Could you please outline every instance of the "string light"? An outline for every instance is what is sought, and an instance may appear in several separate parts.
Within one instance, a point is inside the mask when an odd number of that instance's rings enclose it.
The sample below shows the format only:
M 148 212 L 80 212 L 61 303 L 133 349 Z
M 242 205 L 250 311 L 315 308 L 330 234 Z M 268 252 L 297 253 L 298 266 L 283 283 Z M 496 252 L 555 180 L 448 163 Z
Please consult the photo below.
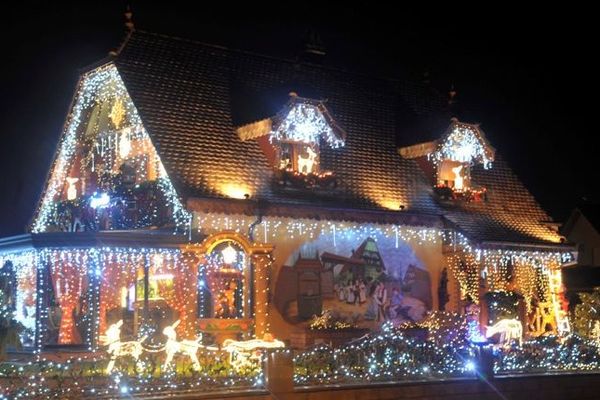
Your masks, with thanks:
M 296 101 L 292 106 L 280 123 L 271 131 L 270 136 L 271 142 L 278 141 L 288 141 L 306 143 L 304 144 L 318 145 L 322 137 L 330 147 L 337 148 L 344 145 L 344 140 L 336 135 L 330 125 L 325 118 L 318 106 L 305 102 Z
M 73 202 L 83 198 L 87 194 L 85 188 L 92 185 L 107 186 L 113 191 L 117 190 L 114 181 L 124 165 L 134 166 L 136 178 L 134 190 L 140 190 L 141 185 L 154 182 L 158 191 L 163 197 L 170 214 L 174 226 L 180 231 L 187 229 L 192 217 L 182 204 L 171 182 L 131 99 L 114 64 L 108 64 L 82 76 L 77 92 L 73 107 L 67 121 L 66 129 L 59 144 L 59 150 L 52 166 L 50 176 L 31 229 L 34 234 L 56 229 L 73 230 L 78 221 L 75 216 L 64 226 L 61 208 L 65 203 L 61 195 L 66 181 L 68 185 L 66 200 Z M 157 203 L 154 210 L 144 209 L 144 214 L 134 221 L 130 222 L 128 228 L 138 228 L 164 223 L 160 219 Z M 111 112 L 109 116 L 116 130 L 112 131 L 107 127 L 100 128 L 98 116 L 94 117 L 97 108 L 105 104 L 113 104 Z M 121 227 L 112 227 L 100 226 L 97 221 L 78 222 L 77 230 L 117 229 Z M 82 214 L 89 219 L 94 219 L 86 214 L 85 201 L 83 205 L 71 204 L 70 207 L 81 207 L 75 214 Z M 78 164 L 80 176 L 69 176 Z M 115 210 L 113 214 L 119 215 L 121 211 Z
M 486 332 L 486 337 L 489 338 L 497 334 L 500 334 L 500 338 L 499 343 L 509 347 L 511 340 L 517 340 L 520 346 L 522 343 L 523 331 L 523 327 L 520 321 L 516 319 L 502 319 L 491 326 L 487 327 Z
M 446 160 L 461 162 L 470 164 L 479 163 L 483 164 L 485 169 L 489 169 L 494 159 L 493 151 L 489 147 L 475 126 L 454 121 L 450 128 L 450 132 L 442 142 L 440 142 L 435 152 L 427 156 L 437 165 Z

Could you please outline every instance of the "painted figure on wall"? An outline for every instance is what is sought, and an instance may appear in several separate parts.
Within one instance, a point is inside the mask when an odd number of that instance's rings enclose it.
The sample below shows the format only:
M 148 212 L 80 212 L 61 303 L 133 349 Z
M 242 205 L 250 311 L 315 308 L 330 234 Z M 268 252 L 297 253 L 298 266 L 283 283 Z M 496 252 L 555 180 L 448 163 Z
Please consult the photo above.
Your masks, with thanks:
M 280 271 L 275 289 L 274 298 L 275 305 L 287 321 L 294 324 L 306 324 L 314 315 L 318 316 L 323 309 L 332 310 L 352 324 L 362 328 L 377 329 L 383 322 L 390 320 L 397 325 L 405 321 L 418 321 L 431 309 L 432 301 L 429 273 L 424 269 L 424 265 L 407 243 L 387 237 L 370 237 L 362 238 L 344 237 L 333 239 L 331 235 L 321 235 L 316 240 L 304 244 L 290 256 Z

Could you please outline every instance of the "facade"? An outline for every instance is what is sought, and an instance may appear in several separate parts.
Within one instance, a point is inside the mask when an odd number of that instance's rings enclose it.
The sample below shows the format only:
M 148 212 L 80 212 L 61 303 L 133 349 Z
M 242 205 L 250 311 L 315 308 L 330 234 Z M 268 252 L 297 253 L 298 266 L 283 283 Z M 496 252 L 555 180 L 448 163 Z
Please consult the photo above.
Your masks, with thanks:
M 590 204 L 585 204 L 578 207 L 572 211 L 570 216 L 561 228 L 561 233 L 566 237 L 569 242 L 576 244 L 577 248 L 577 264 L 563 270 L 563 276 L 565 281 L 565 285 L 576 302 L 578 292 L 590 292 L 596 287 L 600 286 L 600 209 L 598 205 Z
M 97 349 L 109 326 L 120 322 L 122 337 L 158 336 L 166 326 L 175 326 L 178 338 L 195 338 L 200 331 L 207 341 L 221 342 L 227 338 L 249 339 L 269 334 L 298 346 L 325 339 L 331 329 L 319 329 L 319 316 L 330 315 L 349 339 L 389 321 L 395 324 L 421 320 L 431 310 L 478 314 L 482 325 L 491 325 L 503 319 L 520 319 L 526 335 L 537 336 L 550 331 L 561 334 L 569 331 L 559 269 L 573 260 L 573 248 L 565 244 L 547 215 L 490 144 L 480 126 L 452 116 L 443 97 L 425 85 L 361 75 L 316 64 L 300 63 L 138 31 L 132 32 L 117 53 L 82 74 L 46 184 L 28 234 L 0 240 L 1 271 L 14 279 L 14 313 L 25 328 L 21 339 L 26 346 L 37 350 L 68 346 Z

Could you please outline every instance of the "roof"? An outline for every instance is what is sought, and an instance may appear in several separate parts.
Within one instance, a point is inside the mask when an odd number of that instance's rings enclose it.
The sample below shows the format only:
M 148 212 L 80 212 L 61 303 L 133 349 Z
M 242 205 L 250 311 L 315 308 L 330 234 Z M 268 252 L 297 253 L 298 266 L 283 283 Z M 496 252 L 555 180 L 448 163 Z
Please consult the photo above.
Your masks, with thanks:
M 600 204 L 594 204 L 588 203 L 590 204 L 582 204 L 577 207 L 586 218 L 594 227 L 600 234 Z
M 443 215 L 473 240 L 530 243 L 558 242 L 559 237 L 542 222 L 551 220 L 498 154 L 491 170 L 473 168 L 472 181 L 488 189 L 488 202 L 449 205 L 438 202 L 434 196 L 431 182 L 416 160 L 401 158 L 397 151 L 397 143 L 414 144 L 432 139 L 432 131 L 440 137 L 451 122 L 444 108 L 445 99 L 425 84 L 369 76 L 333 68 L 270 57 L 136 30 L 128 39 L 115 59 L 115 63 L 167 170 L 176 187 L 184 197 L 227 198 L 227 185 L 239 186 L 254 199 L 275 204 L 377 210 L 403 209 L 412 214 Z M 240 140 L 235 128 L 274 116 L 287 103 L 289 92 L 296 92 L 299 96 L 326 101 L 327 109 L 347 135 L 344 147 L 334 149 L 324 146 L 321 150 L 321 169 L 334 171 L 340 182 L 340 188 L 331 196 L 281 191 L 273 182 L 273 171 L 258 140 Z

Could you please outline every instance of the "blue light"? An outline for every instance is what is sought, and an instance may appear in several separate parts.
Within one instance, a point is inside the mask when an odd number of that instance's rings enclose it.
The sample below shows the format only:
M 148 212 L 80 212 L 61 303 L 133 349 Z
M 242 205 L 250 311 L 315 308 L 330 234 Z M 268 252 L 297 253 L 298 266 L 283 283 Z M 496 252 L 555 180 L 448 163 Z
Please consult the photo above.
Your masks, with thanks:
M 129 392 L 129 388 L 127 386 L 123 386 L 120 388 L 120 392 L 123 394 L 127 394 Z
M 465 365 L 466 370 L 469 371 L 474 371 L 476 367 L 476 365 L 473 361 L 469 360 Z
M 96 193 L 91 197 L 90 202 L 90 207 L 94 208 L 94 209 L 107 207 L 110 202 L 110 196 L 106 193 L 102 193 L 99 195 Z

